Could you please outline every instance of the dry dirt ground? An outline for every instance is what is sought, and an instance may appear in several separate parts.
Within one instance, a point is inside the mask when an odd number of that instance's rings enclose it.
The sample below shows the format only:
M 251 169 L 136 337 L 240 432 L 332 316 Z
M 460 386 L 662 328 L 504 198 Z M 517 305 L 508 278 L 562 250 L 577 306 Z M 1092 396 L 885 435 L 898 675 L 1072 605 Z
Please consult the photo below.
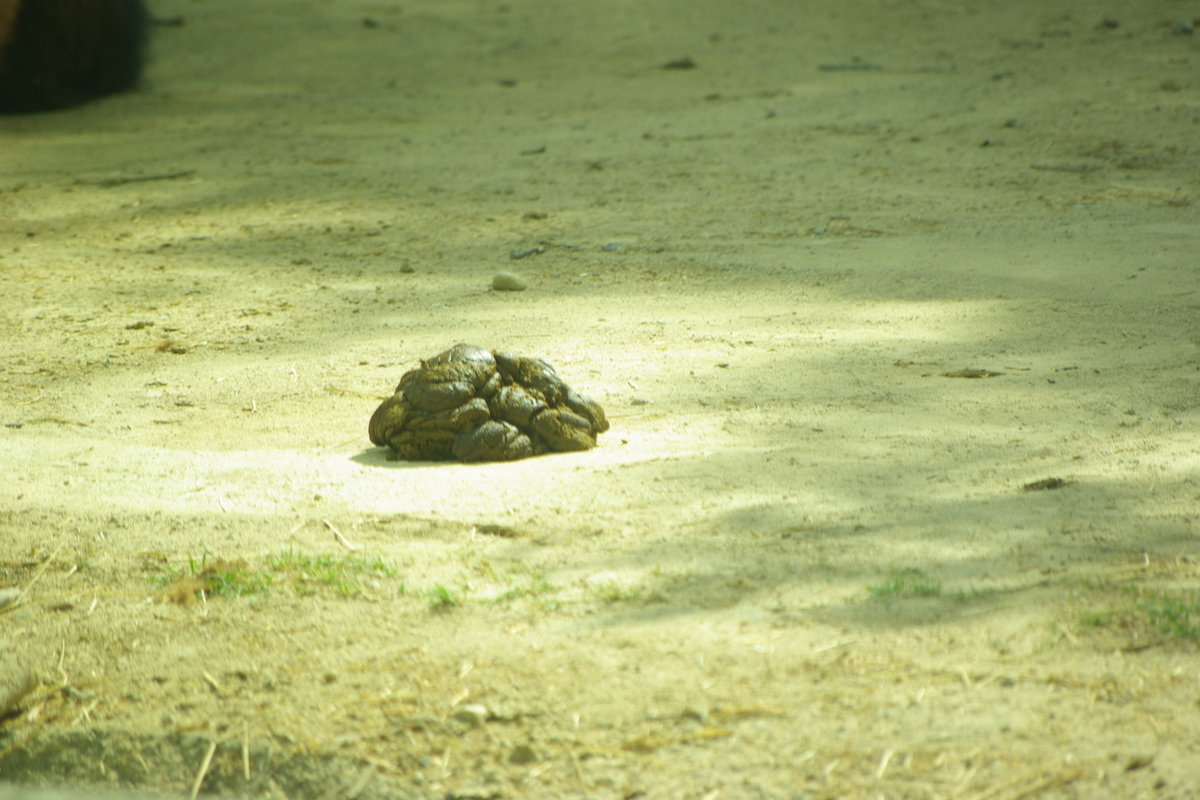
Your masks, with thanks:
M 8 588 L 0 629 L 10 672 L 25 664 L 41 679 L 0 721 L 0 778 L 10 782 L 278 798 L 951 798 L 1200 797 L 1200 81 L 1196 2 L 590 0 L 157 0 L 153 51 L 143 90 L 71 112 L 0 120 L 0 589 Z M 613 426 L 593 452 L 478 466 L 391 462 L 366 439 L 367 418 L 407 368 L 460 341 L 541 356 L 606 408 Z M 498 270 L 520 274 L 527 291 L 492 291 Z

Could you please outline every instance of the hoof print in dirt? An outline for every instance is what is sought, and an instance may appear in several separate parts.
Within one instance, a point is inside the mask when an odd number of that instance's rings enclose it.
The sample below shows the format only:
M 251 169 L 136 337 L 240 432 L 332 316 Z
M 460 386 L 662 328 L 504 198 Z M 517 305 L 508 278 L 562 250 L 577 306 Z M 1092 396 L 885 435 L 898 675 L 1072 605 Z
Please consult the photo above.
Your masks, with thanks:
M 384 401 L 374 413 L 368 427 L 372 444 L 390 447 L 401 459 L 419 461 L 455 460 L 465 462 L 513 460 L 551 452 L 588 450 L 595 446 L 597 435 L 609 429 L 604 413 L 598 402 L 574 392 L 545 360 L 489 351 L 475 345 L 459 344 L 403 375 L 393 396 Z

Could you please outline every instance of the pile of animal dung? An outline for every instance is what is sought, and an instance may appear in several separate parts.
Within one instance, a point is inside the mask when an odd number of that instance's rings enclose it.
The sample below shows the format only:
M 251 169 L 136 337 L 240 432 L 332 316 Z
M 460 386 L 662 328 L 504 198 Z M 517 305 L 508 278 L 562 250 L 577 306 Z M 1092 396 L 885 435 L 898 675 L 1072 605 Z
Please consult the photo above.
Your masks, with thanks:
M 466 462 L 513 460 L 551 452 L 588 450 L 596 445 L 596 436 L 609 428 L 603 409 L 597 402 L 574 392 L 545 360 L 489 351 L 474 345 L 458 344 L 403 375 L 393 396 L 384 401 L 374 413 L 369 424 L 370 441 L 379 446 L 389 446 L 399 459 L 419 461 L 456 460 Z

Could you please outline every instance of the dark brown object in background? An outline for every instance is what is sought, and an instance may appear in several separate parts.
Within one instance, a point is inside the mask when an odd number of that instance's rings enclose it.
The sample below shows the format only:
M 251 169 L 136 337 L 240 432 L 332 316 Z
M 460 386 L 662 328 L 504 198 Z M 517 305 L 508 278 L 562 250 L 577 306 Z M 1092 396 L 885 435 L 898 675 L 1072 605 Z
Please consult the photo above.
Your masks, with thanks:
M 148 19 L 143 0 L 0 0 L 0 113 L 24 113 L 69 108 L 99 97 L 130 89 L 136 85 L 141 75 Z
M 385 400 L 374 412 L 368 426 L 369 438 L 374 445 L 390 447 L 397 458 L 413 461 L 510 461 L 550 452 L 584 451 L 596 446 L 596 437 L 610 426 L 600 404 L 573 391 L 545 360 L 489 351 L 477 346 L 461 343 L 403 374 L 393 396 Z

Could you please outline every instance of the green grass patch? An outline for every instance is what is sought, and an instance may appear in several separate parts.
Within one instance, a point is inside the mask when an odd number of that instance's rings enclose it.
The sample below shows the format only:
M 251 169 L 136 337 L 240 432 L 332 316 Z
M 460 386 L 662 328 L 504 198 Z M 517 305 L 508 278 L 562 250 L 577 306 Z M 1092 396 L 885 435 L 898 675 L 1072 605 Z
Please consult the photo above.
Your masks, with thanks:
M 431 610 L 442 612 L 446 612 L 459 607 L 461 604 L 461 598 L 451 590 L 443 585 L 438 584 L 429 591 L 428 597 Z
M 613 583 L 606 583 L 589 587 L 591 594 L 598 599 L 607 603 L 634 603 L 643 599 L 643 588 L 636 586 L 624 586 Z
M 272 575 L 253 571 L 245 562 L 238 561 L 234 562 L 214 562 L 213 566 L 199 573 L 205 575 L 212 595 L 223 597 L 237 597 L 262 594 L 268 591 L 272 584 Z
M 1150 621 L 1160 633 L 1171 636 L 1193 639 L 1200 639 L 1200 597 L 1195 592 L 1182 596 L 1168 596 L 1153 594 L 1142 600 L 1141 606 Z
M 886 580 L 882 583 L 866 587 L 869 596 L 873 601 L 883 602 L 894 599 L 920 597 L 940 597 L 942 593 L 941 584 L 925 576 L 920 570 L 914 569 L 890 570 Z
M 363 592 L 363 583 L 382 585 L 382 580 L 396 577 L 397 571 L 389 566 L 379 556 L 355 555 L 340 557 L 301 554 L 294 551 L 288 551 L 279 555 L 266 557 L 266 568 L 276 575 L 279 581 L 288 585 L 300 595 L 310 595 L 327 588 L 344 597 L 359 597 Z
M 1200 590 L 1192 589 L 1160 588 L 1136 581 L 1120 585 L 1089 579 L 1074 595 L 1076 605 L 1075 616 L 1077 633 L 1100 639 L 1107 646 L 1116 646 L 1123 649 L 1135 649 L 1174 642 L 1200 643 Z M 1147 574 L 1146 578 L 1179 579 L 1168 570 L 1165 574 Z
M 1162 636 L 1193 640 L 1200 640 L 1200 591 L 1193 590 L 1185 591 L 1156 590 L 1136 585 L 1127 585 L 1123 590 L 1128 599 L 1125 608 L 1103 612 L 1110 620 L 1110 624 L 1117 624 L 1124 628 L 1135 630 L 1146 629 Z
M 1085 611 L 1079 613 L 1079 622 L 1082 627 L 1089 628 L 1103 628 L 1112 624 L 1116 617 L 1115 613 L 1111 611 Z
M 207 554 L 198 559 L 190 555 L 186 568 L 167 567 L 162 573 L 150 577 L 153 582 L 167 588 L 168 597 L 179 602 L 189 602 L 188 597 L 203 593 L 207 596 L 238 597 L 265 594 L 272 590 L 289 590 L 303 596 L 329 591 L 343 597 L 359 597 L 366 588 L 383 589 L 385 580 L 394 579 L 398 572 L 377 556 L 353 555 L 338 557 L 323 555 L 305 555 L 291 550 L 275 555 L 266 557 L 260 566 L 254 567 L 244 560 L 209 559 Z M 397 590 L 400 595 L 406 594 L 402 582 Z
M 948 596 L 956 602 L 964 604 L 988 599 L 996 595 L 995 590 L 989 589 L 985 589 L 969 588 L 971 589 L 959 590 Z
M 271 587 L 272 579 L 270 575 L 256 572 L 243 560 L 214 559 L 211 563 L 206 554 L 199 559 L 189 555 L 187 567 L 183 569 L 168 567 L 161 573 L 150 578 L 153 583 L 172 589 L 181 596 L 187 592 L 204 592 L 210 596 L 237 597 L 264 593 Z

